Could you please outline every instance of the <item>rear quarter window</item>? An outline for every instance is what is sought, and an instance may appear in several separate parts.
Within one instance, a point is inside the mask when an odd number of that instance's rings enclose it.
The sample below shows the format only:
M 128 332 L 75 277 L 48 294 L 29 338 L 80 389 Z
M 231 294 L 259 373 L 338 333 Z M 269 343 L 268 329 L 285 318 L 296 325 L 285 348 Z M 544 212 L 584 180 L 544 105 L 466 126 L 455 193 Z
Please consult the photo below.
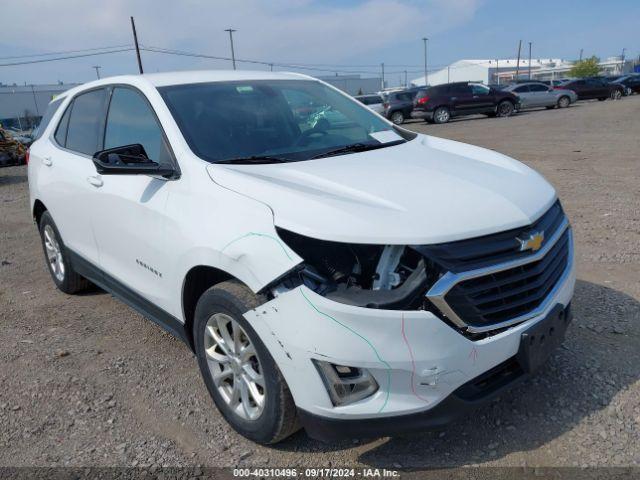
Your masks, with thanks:
M 62 102 L 63 98 L 58 98 L 49 103 L 45 112 L 35 132 L 34 141 L 39 139 L 42 135 L 46 129 L 55 113 L 56 113 Z

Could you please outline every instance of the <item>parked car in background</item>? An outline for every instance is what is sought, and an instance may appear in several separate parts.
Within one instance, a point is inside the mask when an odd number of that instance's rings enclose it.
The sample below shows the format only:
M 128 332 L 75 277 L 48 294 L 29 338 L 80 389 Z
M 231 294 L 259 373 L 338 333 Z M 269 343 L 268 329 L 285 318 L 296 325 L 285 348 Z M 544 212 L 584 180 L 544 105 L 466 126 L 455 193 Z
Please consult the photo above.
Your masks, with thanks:
M 553 88 L 557 89 L 572 90 L 577 94 L 579 100 L 596 99 L 603 101 L 608 98 L 619 99 L 623 94 L 624 86 L 612 84 L 603 78 L 599 77 L 586 78 L 573 80 L 561 84 Z
M 411 118 L 411 113 L 413 109 L 413 102 L 416 95 L 419 90 L 418 88 L 413 88 L 400 91 L 385 93 L 384 96 L 384 110 L 383 115 L 397 125 L 402 124 L 405 119 Z
M 577 94 L 571 90 L 563 90 L 551 88 L 541 83 L 533 82 L 534 83 L 515 84 L 504 88 L 503 91 L 511 92 L 515 94 L 520 98 L 520 109 L 543 107 L 550 109 L 557 107 L 564 108 L 568 107 L 578 99 Z
M 632 95 L 634 93 L 640 93 L 640 75 L 636 74 L 621 76 L 611 82 L 612 84 L 617 85 L 621 85 L 624 89 L 624 96 Z
M 381 95 L 361 95 L 355 96 L 356 99 L 377 113 L 382 114 L 384 113 L 384 107 L 383 105 L 384 101 Z
M 453 117 L 476 114 L 485 114 L 489 116 L 507 117 L 513 114 L 519 106 L 519 98 L 511 92 L 488 87 L 482 84 L 466 82 L 457 82 L 432 87 L 420 90 L 416 96 L 412 113 L 412 118 L 421 118 L 429 122 L 440 123 L 446 123 Z

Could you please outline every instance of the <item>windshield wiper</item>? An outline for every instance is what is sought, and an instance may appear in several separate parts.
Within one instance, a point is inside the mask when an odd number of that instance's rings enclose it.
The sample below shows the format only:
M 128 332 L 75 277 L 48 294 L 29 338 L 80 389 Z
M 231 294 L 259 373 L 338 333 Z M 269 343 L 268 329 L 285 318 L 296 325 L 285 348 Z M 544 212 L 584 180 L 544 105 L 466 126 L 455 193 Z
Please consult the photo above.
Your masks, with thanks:
M 257 156 L 256 155 L 252 156 L 232 158 L 223 160 L 216 161 L 215 163 L 224 164 L 261 164 L 280 163 L 284 163 L 290 161 L 289 159 L 283 157 L 271 156 Z
M 356 143 L 348 145 L 313 156 L 311 159 L 314 159 L 332 156 L 339 155 L 347 153 L 353 153 L 382 148 L 397 145 L 405 142 L 405 140 L 399 140 L 390 142 L 377 144 L 372 144 Z

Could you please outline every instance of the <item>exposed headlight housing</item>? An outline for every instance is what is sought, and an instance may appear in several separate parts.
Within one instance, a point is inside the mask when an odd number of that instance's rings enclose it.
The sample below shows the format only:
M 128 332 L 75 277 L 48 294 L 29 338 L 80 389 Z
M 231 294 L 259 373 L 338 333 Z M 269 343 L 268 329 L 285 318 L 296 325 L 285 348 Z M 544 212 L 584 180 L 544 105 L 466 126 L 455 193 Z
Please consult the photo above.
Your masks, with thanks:
M 312 360 L 318 371 L 328 392 L 334 406 L 340 406 L 350 404 L 371 396 L 378 390 L 379 386 L 368 370 L 362 368 L 338 365 L 323 361 L 313 359 Z

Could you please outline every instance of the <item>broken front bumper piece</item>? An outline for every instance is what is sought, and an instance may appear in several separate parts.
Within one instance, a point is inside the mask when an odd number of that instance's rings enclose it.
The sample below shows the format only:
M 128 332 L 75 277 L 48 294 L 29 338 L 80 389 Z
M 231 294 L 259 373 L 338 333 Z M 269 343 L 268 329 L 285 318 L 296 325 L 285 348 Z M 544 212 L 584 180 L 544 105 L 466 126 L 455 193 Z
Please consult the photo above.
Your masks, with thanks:
M 556 292 L 547 310 L 540 315 L 492 336 L 476 341 L 469 339 L 428 311 L 398 311 L 373 309 L 341 304 L 317 294 L 303 286 L 299 286 L 248 312 L 244 315 L 260 336 L 278 365 L 289 386 L 304 426 L 312 437 L 328 440 L 341 437 L 369 437 L 440 426 L 472 407 L 491 399 L 503 387 L 524 376 L 516 360 L 522 333 L 557 308 L 565 309 L 571 301 L 575 280 L 574 268 L 571 264 L 571 272 Z M 365 369 L 374 377 L 379 387 L 372 395 L 355 402 L 336 407 L 313 360 Z M 503 379 L 499 389 L 492 387 L 480 393 L 476 384 L 488 385 L 496 375 Z

